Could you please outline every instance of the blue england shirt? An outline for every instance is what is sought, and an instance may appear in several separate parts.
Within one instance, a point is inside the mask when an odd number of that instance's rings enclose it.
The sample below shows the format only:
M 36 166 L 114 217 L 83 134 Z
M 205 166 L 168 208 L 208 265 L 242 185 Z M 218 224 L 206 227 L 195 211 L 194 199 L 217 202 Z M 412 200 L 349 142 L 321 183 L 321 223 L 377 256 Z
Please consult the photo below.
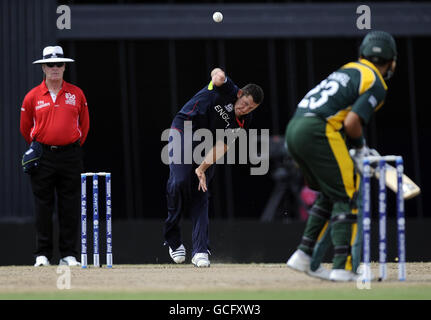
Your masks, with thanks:
M 229 77 L 226 77 L 226 82 L 219 87 L 213 85 L 212 81 L 207 86 L 202 89 L 186 103 L 176 115 L 172 123 L 171 128 L 184 132 L 184 121 L 192 121 L 192 128 L 193 132 L 199 129 L 205 128 L 210 130 L 215 138 L 217 129 L 223 129 L 248 128 L 251 121 L 251 112 L 240 119 L 235 116 L 234 105 L 237 99 L 237 94 L 239 89 Z

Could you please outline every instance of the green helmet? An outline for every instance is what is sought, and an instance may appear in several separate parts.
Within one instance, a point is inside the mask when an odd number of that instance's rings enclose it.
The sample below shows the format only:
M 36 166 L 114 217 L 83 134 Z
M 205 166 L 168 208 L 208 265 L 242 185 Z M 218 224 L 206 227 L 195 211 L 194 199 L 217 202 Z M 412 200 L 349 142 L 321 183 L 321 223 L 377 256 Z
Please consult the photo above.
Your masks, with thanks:
M 367 57 L 377 57 L 386 60 L 396 60 L 397 56 L 397 52 L 396 45 L 394 38 L 389 33 L 382 31 L 370 31 L 364 38 L 360 46 L 359 52 L 360 56 Z

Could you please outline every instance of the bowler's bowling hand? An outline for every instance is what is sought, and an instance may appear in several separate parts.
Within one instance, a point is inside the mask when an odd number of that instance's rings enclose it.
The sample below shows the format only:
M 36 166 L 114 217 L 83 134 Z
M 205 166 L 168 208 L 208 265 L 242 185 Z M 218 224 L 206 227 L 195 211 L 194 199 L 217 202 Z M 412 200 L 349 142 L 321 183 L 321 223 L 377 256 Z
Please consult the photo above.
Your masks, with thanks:
M 196 168 L 195 172 L 199 180 L 199 183 L 198 190 L 202 190 L 204 192 L 208 191 L 207 190 L 206 177 L 205 173 L 200 167 Z
M 226 77 L 225 73 L 222 69 L 218 68 L 216 68 L 212 70 L 211 75 L 212 81 L 214 85 L 218 87 L 224 84 L 226 79 Z

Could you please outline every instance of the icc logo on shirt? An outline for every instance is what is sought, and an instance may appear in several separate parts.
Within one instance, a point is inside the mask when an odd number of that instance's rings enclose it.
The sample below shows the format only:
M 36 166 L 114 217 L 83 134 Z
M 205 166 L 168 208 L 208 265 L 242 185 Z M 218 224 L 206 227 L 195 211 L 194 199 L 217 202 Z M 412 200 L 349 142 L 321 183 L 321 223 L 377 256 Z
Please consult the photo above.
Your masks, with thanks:
M 70 93 L 66 93 L 65 95 L 66 99 L 65 103 L 67 104 L 74 105 L 76 104 L 76 99 L 75 95 Z

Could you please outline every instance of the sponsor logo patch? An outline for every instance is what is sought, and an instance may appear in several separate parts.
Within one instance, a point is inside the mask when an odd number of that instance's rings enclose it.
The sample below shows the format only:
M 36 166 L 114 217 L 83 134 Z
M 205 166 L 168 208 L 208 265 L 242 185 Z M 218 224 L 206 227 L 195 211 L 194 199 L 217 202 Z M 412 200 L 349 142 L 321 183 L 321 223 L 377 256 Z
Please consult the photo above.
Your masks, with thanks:
M 371 105 L 374 109 L 375 108 L 377 104 L 377 102 L 376 98 L 372 95 L 371 94 L 368 100 L 368 101 Z
M 36 105 L 35 110 L 38 110 L 42 108 L 50 106 L 50 103 L 48 102 L 45 103 L 44 100 L 41 100 L 37 101 L 37 107 Z
M 76 99 L 75 95 L 70 93 L 66 92 L 65 96 L 66 98 L 65 102 L 66 104 L 75 105 L 76 103 Z
M 229 105 L 225 105 L 224 107 L 228 112 L 232 112 L 233 108 L 233 105 L 231 104 L 227 104 Z
M 381 53 L 382 51 L 383 50 L 379 47 L 376 46 L 372 47 L 372 51 L 377 53 Z

